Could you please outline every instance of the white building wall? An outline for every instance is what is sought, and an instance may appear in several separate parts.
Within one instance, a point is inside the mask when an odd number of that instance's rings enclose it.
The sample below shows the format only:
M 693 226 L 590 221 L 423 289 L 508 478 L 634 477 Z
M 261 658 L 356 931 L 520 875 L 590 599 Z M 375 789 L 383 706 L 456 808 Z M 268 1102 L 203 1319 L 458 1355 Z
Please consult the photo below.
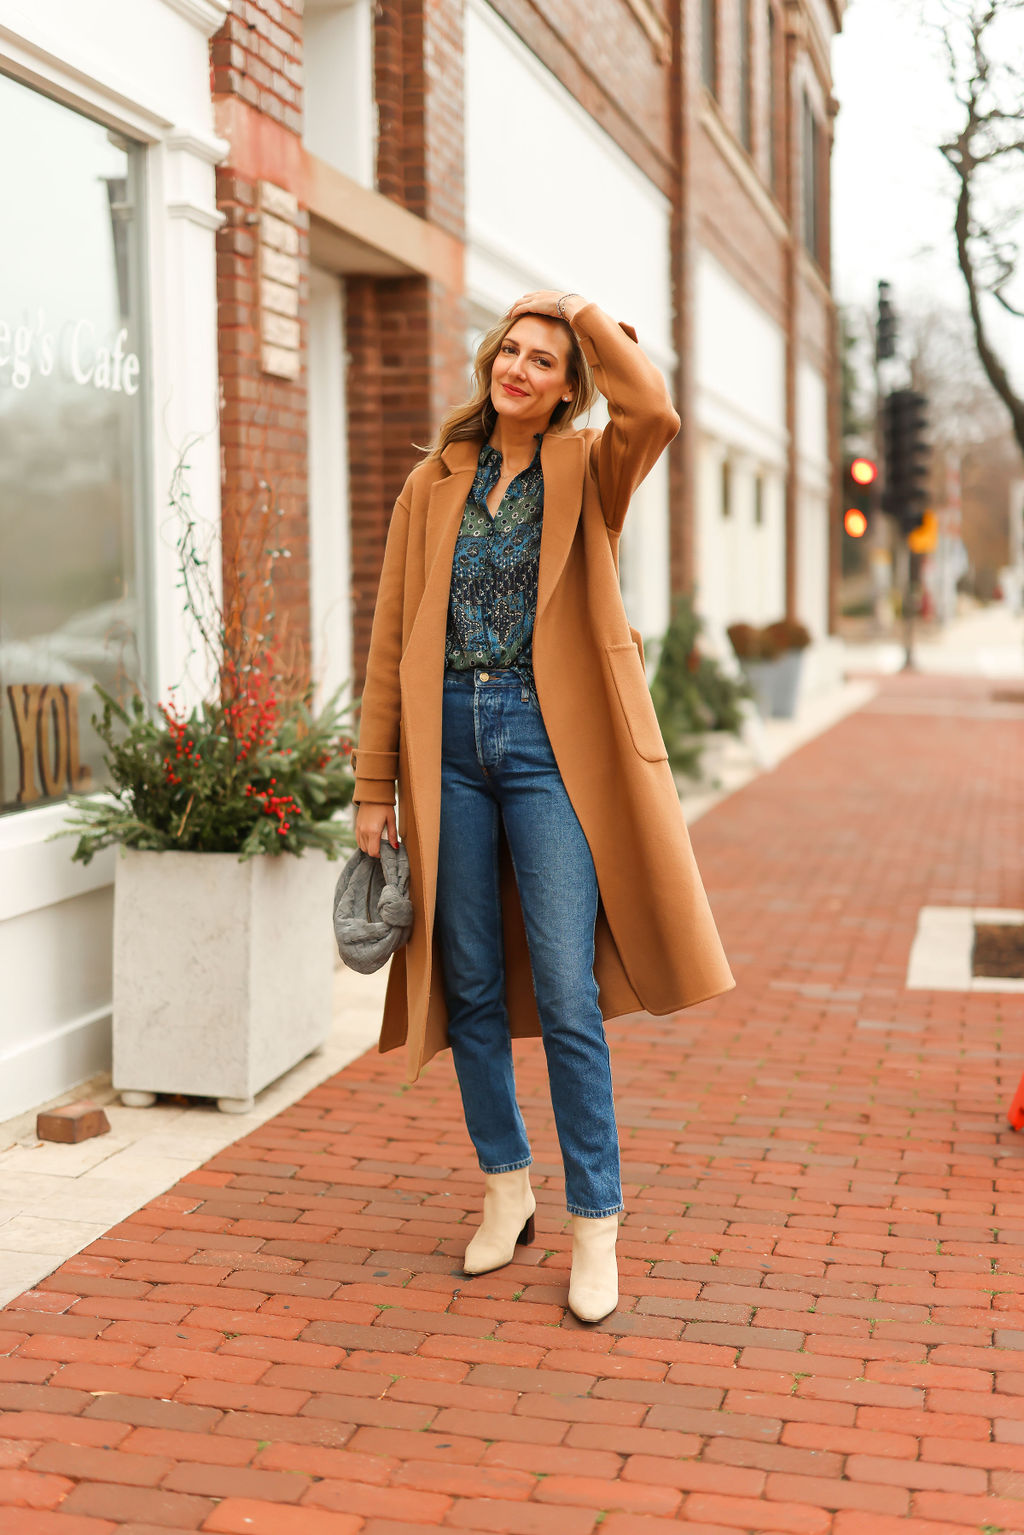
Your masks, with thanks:
M 673 367 L 670 203 L 482 0 L 469 0 L 465 20 L 467 293 L 479 317 L 498 317 L 522 292 L 550 288 L 579 291 L 616 317 L 634 325 L 647 354 L 670 376 Z M 623 594 L 631 620 L 646 638 L 661 636 L 669 616 L 667 469 L 663 461 L 636 496 L 623 533 L 620 555 Z M 514 133 L 496 121 L 496 101 L 514 124 Z M 599 408 L 590 423 L 599 426 L 605 417 Z M 602 188 L 600 203 L 594 203 L 593 188 Z
M 785 397 L 785 337 L 781 329 L 707 251 L 701 251 L 696 262 L 695 405 L 699 434 L 696 498 L 696 556 L 698 608 L 713 631 L 736 621 L 764 624 L 783 615 L 785 604 L 785 543 L 784 510 L 787 441 Z M 729 511 L 723 508 L 722 467 L 727 459 L 730 466 Z M 755 514 L 757 481 L 762 484 L 760 523 Z
M 303 13 L 304 141 L 310 151 L 368 189 L 375 186 L 377 115 L 373 91 L 373 0 L 307 0 Z
M 0 68 L 147 147 L 145 277 L 149 306 L 147 406 L 146 602 L 154 685 L 161 690 L 184 675 L 191 641 L 181 619 L 173 534 L 167 527 L 167 495 L 175 466 L 187 451 L 192 502 L 214 538 L 219 516 L 219 447 L 217 423 L 217 341 L 214 233 L 221 220 L 215 204 L 214 165 L 227 149 L 213 134 L 207 38 L 222 24 L 230 0 L 49 0 L 45 7 L 22 0 L 0 0 Z M 45 840 L 65 823 L 62 805 L 0 816 L 0 1119 L 48 1098 L 109 1064 L 110 921 L 113 854 L 108 852 L 86 867 L 70 863 L 71 842 Z M 210 545 L 215 570 L 220 564 L 215 541 Z
M 352 633 L 347 409 L 346 404 L 344 307 L 342 281 L 337 275 L 314 267 L 310 273 L 310 305 L 308 331 L 308 393 L 310 554 L 312 667 L 317 699 L 321 703 L 341 688 L 347 701 L 351 697 Z
M 828 451 L 828 409 L 826 381 L 817 369 L 804 360 L 798 367 L 797 398 L 798 481 L 797 524 L 797 615 L 810 629 L 816 641 L 825 638 L 828 628 L 828 524 L 830 513 L 830 475 Z

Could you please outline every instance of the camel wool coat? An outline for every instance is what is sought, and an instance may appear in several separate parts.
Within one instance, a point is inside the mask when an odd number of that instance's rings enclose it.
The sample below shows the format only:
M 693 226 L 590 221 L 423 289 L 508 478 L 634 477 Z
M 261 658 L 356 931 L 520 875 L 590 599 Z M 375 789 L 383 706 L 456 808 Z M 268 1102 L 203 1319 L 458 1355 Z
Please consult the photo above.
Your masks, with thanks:
M 607 428 L 545 433 L 540 454 L 545 488 L 532 663 L 541 713 L 563 781 L 594 858 L 600 894 L 594 968 L 604 1018 L 640 1011 L 666 1015 L 724 992 L 734 985 L 695 861 L 645 676 L 640 635 L 627 623 L 618 580 L 618 541 L 631 496 L 680 428 L 661 373 L 645 357 L 633 333 L 590 302 L 578 310 L 571 322 L 610 410 Z M 415 917 L 410 942 L 391 959 L 379 1050 L 404 1047 L 408 1080 L 448 1044 L 446 1004 L 434 921 L 440 813 L 442 689 L 452 558 L 481 443 L 462 440 L 416 466 L 405 483 L 390 523 L 371 635 L 355 764 L 355 802 L 394 803 L 397 778 L 399 835 L 408 850 Z M 507 1002 L 512 1036 L 540 1035 L 523 917 L 504 834 L 500 848 Z

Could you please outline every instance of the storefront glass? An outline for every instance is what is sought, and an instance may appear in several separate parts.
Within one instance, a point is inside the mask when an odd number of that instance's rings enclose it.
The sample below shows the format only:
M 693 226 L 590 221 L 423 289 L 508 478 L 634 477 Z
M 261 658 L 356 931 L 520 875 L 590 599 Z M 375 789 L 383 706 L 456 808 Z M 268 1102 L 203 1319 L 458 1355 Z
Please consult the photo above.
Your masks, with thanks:
M 89 723 L 98 703 L 93 684 L 123 694 L 143 679 L 147 669 L 140 619 L 138 568 L 144 479 L 144 395 L 146 370 L 141 284 L 141 151 L 118 134 L 0 74 L 0 197 L 6 232 L 0 255 L 0 812 L 31 808 L 94 785 L 102 776 L 100 747 Z

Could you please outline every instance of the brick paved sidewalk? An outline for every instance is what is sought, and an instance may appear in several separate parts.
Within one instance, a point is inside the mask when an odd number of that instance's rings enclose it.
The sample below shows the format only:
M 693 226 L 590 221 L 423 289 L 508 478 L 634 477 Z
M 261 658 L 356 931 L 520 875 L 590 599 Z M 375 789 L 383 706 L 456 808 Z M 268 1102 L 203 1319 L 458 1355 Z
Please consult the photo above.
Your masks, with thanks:
M 740 984 L 733 994 L 673 1020 L 641 1017 L 611 1025 L 629 1208 L 621 1239 L 622 1307 L 591 1329 L 564 1314 L 569 1248 L 541 1056 L 534 1045 L 521 1050 L 521 1097 L 537 1150 L 538 1243 L 500 1274 L 467 1280 L 457 1263 L 482 1199 L 446 1056 L 404 1090 L 395 1058 L 367 1056 L 143 1208 L 0 1314 L 0 1528 L 4 1535 L 156 1535 L 199 1530 L 236 1535 L 399 1535 L 430 1528 L 523 1535 L 736 1535 L 973 1535 L 1024 1531 L 1024 1143 L 1005 1128 L 1004 1109 L 1024 1065 L 1024 997 L 903 990 L 910 945 L 922 905 L 1023 907 L 1024 708 L 993 700 L 991 683 L 894 678 L 873 703 L 700 821 L 693 838 Z

